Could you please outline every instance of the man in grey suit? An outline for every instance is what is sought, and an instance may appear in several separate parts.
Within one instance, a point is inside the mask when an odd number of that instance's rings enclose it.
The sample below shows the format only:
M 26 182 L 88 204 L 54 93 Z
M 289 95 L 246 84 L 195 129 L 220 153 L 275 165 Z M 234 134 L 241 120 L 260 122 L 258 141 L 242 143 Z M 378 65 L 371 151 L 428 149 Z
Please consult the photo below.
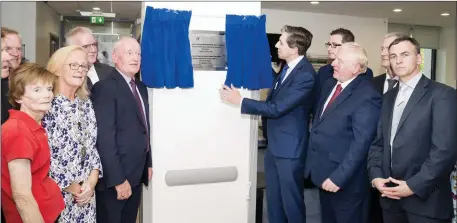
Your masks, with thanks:
M 98 42 L 94 37 L 92 32 L 89 28 L 83 27 L 76 27 L 68 32 L 66 36 L 66 45 L 78 45 L 83 47 L 87 54 L 88 62 L 92 65 L 90 69 L 87 74 L 87 86 L 89 91 L 95 83 L 108 77 L 112 73 L 113 69 L 111 66 L 101 63 L 97 60 L 98 52 Z
M 449 177 L 457 158 L 456 140 L 457 130 L 457 98 L 456 91 L 452 88 L 430 80 L 419 71 L 422 60 L 419 43 L 414 39 L 409 37 L 400 37 L 392 42 L 389 48 L 390 67 L 399 78 L 399 85 L 384 95 L 376 139 L 372 143 L 368 159 L 368 166 L 371 182 L 382 194 L 381 200 L 384 222 L 393 223 L 450 223 L 453 213 L 453 204 Z

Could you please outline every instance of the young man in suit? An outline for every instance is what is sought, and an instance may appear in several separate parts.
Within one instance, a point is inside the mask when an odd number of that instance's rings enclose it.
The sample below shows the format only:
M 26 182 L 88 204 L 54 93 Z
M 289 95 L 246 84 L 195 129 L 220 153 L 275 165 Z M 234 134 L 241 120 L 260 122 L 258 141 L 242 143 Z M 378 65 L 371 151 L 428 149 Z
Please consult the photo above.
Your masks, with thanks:
M 375 135 L 381 106 L 381 94 L 375 90 L 370 80 L 360 75 L 366 72 L 368 61 L 365 50 L 358 44 L 351 42 L 342 44 L 336 55 L 335 59 L 332 63 L 334 70 L 333 78 L 326 81 L 321 95 L 320 100 L 310 133 L 307 161 L 306 162 L 305 177 L 310 177 L 313 183 L 320 188 L 319 192 L 322 218 L 322 223 L 365 223 L 367 215 L 368 191 L 367 185 L 369 181 L 366 167 L 368 150 Z
M 453 203 L 449 177 L 457 158 L 456 142 L 457 128 L 457 100 L 456 91 L 452 88 L 430 80 L 419 71 L 422 60 L 419 43 L 415 39 L 408 37 L 400 37 L 393 41 L 389 47 L 390 65 L 393 71 L 399 78 L 399 85 L 384 95 L 381 116 L 378 127 L 377 136 L 370 149 L 368 167 L 372 184 L 382 193 L 381 202 L 383 213 L 384 222 L 389 223 L 450 223 L 453 213 Z
M 386 69 L 386 73 L 377 76 L 372 79 L 376 89 L 382 94 L 383 94 L 392 89 L 398 84 L 398 76 L 396 76 L 393 72 L 390 67 L 389 54 L 388 50 L 389 46 L 394 40 L 398 38 L 407 36 L 407 35 L 403 33 L 396 32 L 394 33 L 390 33 L 386 35 L 385 35 L 383 43 L 381 47 L 381 66 Z
M 150 127 L 149 122 L 149 109 L 147 88 L 141 81 L 133 78 L 140 68 L 141 56 L 140 46 L 136 40 L 130 37 L 124 37 L 115 44 L 112 55 L 115 67 L 109 77 L 96 83 L 93 87 L 91 96 L 97 121 L 98 133 L 96 146 L 102 162 L 103 174 L 96 187 L 97 217 L 97 223 L 135 223 L 141 199 L 142 183 L 147 186 L 152 176 L 152 159 L 149 138 Z
M 110 75 L 113 70 L 113 67 L 99 62 L 97 58 L 98 54 L 98 43 L 94 37 L 92 32 L 89 28 L 83 27 L 76 27 L 68 32 L 66 38 L 66 45 L 77 45 L 82 46 L 87 53 L 88 62 L 92 65 L 90 69 L 87 74 L 88 77 L 87 82 L 87 86 L 89 91 L 95 83 L 106 78 Z
M 221 98 L 230 104 L 241 105 L 241 113 L 262 116 L 264 120 L 263 126 L 267 136 L 268 144 L 265 154 L 266 193 L 269 221 L 273 223 L 305 223 L 306 219 L 304 199 L 304 178 L 303 174 L 305 155 L 308 142 L 308 123 L 310 111 L 312 104 L 312 92 L 316 74 L 312 66 L 306 57 L 306 52 L 311 44 L 313 35 L 303 27 L 284 26 L 279 40 L 276 46 L 280 58 L 286 61 L 281 73 L 274 83 L 268 94 L 266 101 L 258 101 L 242 97 L 236 89 L 225 86 L 221 89 Z

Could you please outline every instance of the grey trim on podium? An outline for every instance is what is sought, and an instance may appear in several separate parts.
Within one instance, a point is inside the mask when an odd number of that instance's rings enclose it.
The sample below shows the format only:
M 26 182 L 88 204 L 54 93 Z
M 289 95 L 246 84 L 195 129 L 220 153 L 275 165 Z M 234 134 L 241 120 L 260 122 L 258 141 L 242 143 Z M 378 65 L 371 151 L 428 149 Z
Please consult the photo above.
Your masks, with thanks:
M 165 181 L 168 186 L 182 186 L 187 185 L 206 184 L 227 182 L 231 182 L 236 180 L 238 176 L 238 171 L 236 167 L 232 166 L 226 167 L 219 167 L 209 168 L 195 169 L 173 170 L 168 170 L 165 177 Z

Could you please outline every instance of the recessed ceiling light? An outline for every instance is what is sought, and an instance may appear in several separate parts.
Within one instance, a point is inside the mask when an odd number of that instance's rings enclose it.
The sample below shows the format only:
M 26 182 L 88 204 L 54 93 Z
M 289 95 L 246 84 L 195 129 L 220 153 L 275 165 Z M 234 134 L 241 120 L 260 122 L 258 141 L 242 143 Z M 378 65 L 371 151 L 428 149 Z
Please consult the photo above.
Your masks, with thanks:
M 442 13 L 441 16 L 449 16 L 451 14 L 447 13 Z
M 395 9 L 392 11 L 397 12 L 401 12 L 403 10 L 401 9 Z
M 314 4 L 319 4 L 319 2 L 317 1 L 312 1 L 309 3 L 316 5 Z
M 99 11 L 101 9 L 98 7 L 94 7 L 93 10 Z

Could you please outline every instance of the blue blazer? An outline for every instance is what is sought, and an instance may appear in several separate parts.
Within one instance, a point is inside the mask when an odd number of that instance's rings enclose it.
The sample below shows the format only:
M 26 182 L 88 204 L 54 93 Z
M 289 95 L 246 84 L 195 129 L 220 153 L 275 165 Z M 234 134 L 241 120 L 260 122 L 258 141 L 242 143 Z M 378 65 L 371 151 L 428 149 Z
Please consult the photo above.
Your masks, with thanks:
M 244 98 L 242 103 L 241 110 L 242 114 L 261 115 L 264 121 L 263 128 L 266 133 L 268 144 L 268 148 L 274 156 L 284 158 L 302 158 L 308 142 L 310 109 L 312 105 L 312 92 L 316 76 L 316 72 L 308 60 L 304 57 L 291 72 L 279 87 L 275 89 L 276 84 L 279 78 L 279 74 L 269 92 L 265 102 Z
M 96 146 L 99 152 L 103 168 L 103 178 L 100 179 L 97 185 L 97 190 L 102 190 L 116 186 L 128 180 L 132 188 L 141 184 L 141 183 L 148 184 L 148 173 L 147 168 L 152 166 L 151 148 L 146 152 L 149 142 L 149 113 L 148 94 L 146 86 L 140 81 L 136 79 L 136 84 L 142 98 L 146 112 L 147 120 L 147 126 L 144 125 L 137 103 L 129 86 L 126 81 L 116 69 L 113 69 L 112 73 L 105 79 L 98 82 L 93 86 L 91 98 L 93 102 L 96 117 L 97 121 L 98 133 Z
M 347 191 L 358 192 L 366 191 L 368 183 L 367 162 L 367 157 L 370 146 L 376 134 L 378 120 L 379 120 L 382 96 L 374 87 L 370 81 L 362 76 L 359 76 L 352 81 L 340 94 L 325 112 L 322 116 L 320 116 L 326 101 L 337 82 L 335 79 L 329 79 L 324 86 L 323 90 L 317 111 L 310 133 L 309 146 L 305 171 L 305 178 L 311 173 L 311 179 L 316 186 L 321 187 L 323 182 L 329 177 L 338 187 Z

